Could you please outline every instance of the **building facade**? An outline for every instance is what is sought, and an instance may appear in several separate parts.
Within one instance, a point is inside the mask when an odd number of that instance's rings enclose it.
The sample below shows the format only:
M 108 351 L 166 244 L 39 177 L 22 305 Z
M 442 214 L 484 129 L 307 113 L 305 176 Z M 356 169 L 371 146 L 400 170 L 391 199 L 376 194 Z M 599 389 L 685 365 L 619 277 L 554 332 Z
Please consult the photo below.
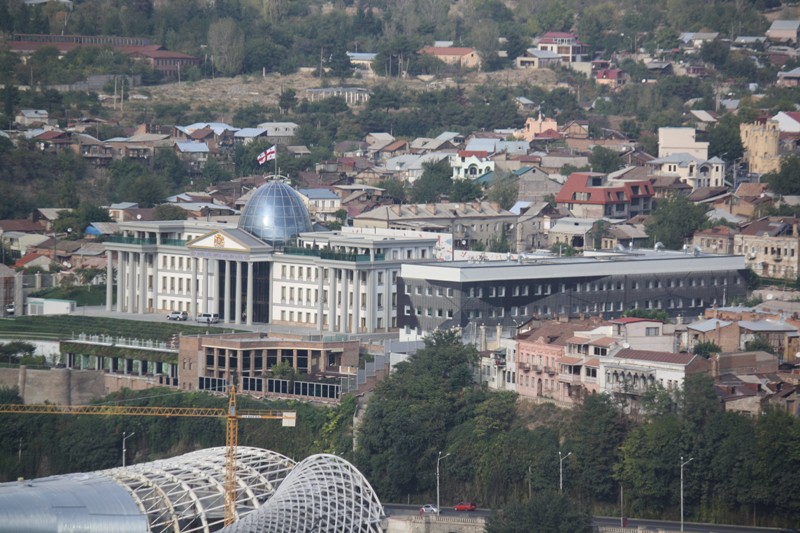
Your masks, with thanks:
M 549 254 L 531 255 L 518 261 L 450 262 L 403 265 L 399 285 L 399 327 L 408 332 L 427 333 L 439 329 L 460 328 L 466 339 L 475 338 L 480 325 L 486 325 L 490 333 L 499 324 L 506 331 L 533 318 L 576 317 L 583 315 L 598 315 L 610 318 L 632 309 L 663 310 L 669 316 L 698 316 L 707 306 L 720 305 L 746 294 L 744 257 L 647 250 L 632 250 L 627 252 L 597 252 L 578 257 L 556 257 Z

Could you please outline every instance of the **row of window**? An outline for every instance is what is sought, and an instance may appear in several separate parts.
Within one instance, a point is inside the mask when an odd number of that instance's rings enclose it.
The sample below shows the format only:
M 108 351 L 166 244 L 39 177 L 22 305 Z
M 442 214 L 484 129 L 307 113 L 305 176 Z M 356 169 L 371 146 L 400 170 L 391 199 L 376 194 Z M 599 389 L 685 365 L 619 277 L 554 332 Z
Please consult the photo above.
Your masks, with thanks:
M 493 308 L 488 310 L 465 310 L 468 319 L 497 318 L 503 318 L 507 314 L 513 317 L 520 316 L 524 317 L 529 316 L 529 310 L 534 315 L 550 315 L 553 311 L 560 315 L 586 313 L 621 312 L 625 310 L 624 302 L 599 302 L 582 304 L 564 305 L 552 308 L 546 305 L 540 306 L 536 305 L 528 306 L 512 306 L 508 311 L 502 307 Z M 629 304 L 629 309 L 665 309 L 706 308 L 706 300 L 702 298 L 691 298 L 685 300 L 681 298 L 669 298 L 665 303 L 660 300 L 652 300 L 634 301 Z M 422 316 L 421 307 L 416 307 L 415 316 Z M 406 306 L 406 316 L 411 316 L 411 306 Z M 718 305 L 718 299 L 714 298 L 710 301 L 710 305 Z M 448 318 L 452 318 L 452 310 L 446 312 Z M 426 312 L 432 308 L 428 308 L 423 316 L 435 316 Z M 438 317 L 444 316 L 438 312 L 434 315 Z
M 444 310 L 440 308 L 435 309 L 430 307 L 425 308 L 419 307 L 414 307 L 414 316 L 421 316 L 443 318 L 453 319 L 454 313 L 452 309 Z M 407 305 L 404 309 L 405 316 L 411 316 L 412 307 Z

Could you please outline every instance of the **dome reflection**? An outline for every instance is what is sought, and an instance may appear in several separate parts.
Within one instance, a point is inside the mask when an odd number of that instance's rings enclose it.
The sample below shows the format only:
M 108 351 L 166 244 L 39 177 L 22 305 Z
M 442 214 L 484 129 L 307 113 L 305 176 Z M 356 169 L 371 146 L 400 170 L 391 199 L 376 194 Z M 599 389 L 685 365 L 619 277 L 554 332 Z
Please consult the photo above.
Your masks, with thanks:
M 239 228 L 246 231 L 272 245 L 284 245 L 300 233 L 313 230 L 309 213 L 300 196 L 296 191 L 286 184 L 278 181 L 271 181 L 257 189 L 244 207 L 238 224 Z

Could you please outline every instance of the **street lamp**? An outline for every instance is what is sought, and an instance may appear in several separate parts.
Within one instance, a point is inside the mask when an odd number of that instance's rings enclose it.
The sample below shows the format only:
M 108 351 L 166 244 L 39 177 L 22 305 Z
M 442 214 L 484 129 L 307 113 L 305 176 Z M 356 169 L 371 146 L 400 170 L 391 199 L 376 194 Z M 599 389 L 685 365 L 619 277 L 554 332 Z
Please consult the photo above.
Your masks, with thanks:
M 562 453 L 559 449 L 558 456 L 559 454 L 559 478 L 560 476 L 559 485 L 559 492 L 562 493 L 563 491 L 563 461 L 573 454 L 570 452 L 565 456 L 562 457 Z
M 123 432 L 122 447 L 122 467 L 126 467 L 126 440 L 136 434 L 134 433 L 136 432 L 129 433 L 131 434 L 126 434 L 126 432 Z
M 443 456 L 441 451 L 438 452 L 436 471 L 436 482 L 437 486 L 436 493 L 437 491 L 436 507 L 436 511 L 437 517 L 440 513 L 440 461 L 450 455 L 450 453 Z
M 685 461 L 682 455 L 680 458 L 681 463 L 680 466 L 680 527 L 680 531 L 684 531 L 684 466 L 691 462 L 693 459 L 692 457 Z

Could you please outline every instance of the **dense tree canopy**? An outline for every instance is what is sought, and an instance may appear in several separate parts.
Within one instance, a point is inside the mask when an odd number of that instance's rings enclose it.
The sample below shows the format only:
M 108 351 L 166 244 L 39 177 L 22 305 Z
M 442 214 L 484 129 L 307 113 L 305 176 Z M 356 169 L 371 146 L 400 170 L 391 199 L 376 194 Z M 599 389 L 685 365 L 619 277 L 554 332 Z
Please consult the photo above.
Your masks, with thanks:
M 705 213 L 707 208 L 703 205 L 695 204 L 679 194 L 659 201 L 651 218 L 646 224 L 646 232 L 654 241 L 663 243 L 669 249 L 680 249 L 702 225 L 706 223 Z

